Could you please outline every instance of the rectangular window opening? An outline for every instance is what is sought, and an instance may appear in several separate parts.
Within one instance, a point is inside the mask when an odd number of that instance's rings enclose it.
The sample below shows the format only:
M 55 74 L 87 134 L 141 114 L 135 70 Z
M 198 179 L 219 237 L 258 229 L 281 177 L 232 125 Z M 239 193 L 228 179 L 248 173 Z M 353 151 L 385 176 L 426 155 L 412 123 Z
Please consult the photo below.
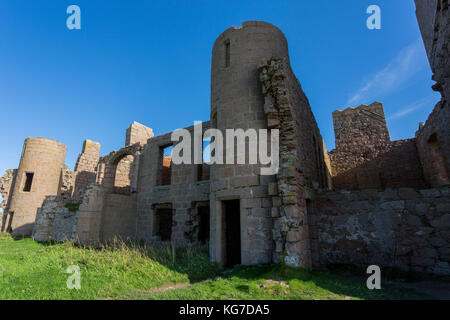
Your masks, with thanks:
M 30 192 L 31 190 L 34 174 L 35 173 L 28 173 L 27 171 L 26 175 L 25 182 L 23 190 L 23 192 Z
M 225 42 L 225 67 L 229 67 L 230 65 L 230 42 L 229 40 Z
M 169 146 L 161 147 L 160 150 L 160 163 L 158 173 L 159 178 L 158 179 L 158 185 L 169 185 L 171 184 L 171 180 L 172 158 L 172 151 L 173 147 L 174 146 L 170 145 Z
M 209 138 L 204 138 L 202 142 L 202 164 L 197 165 L 197 181 L 202 181 L 209 180 L 210 178 L 210 166 L 209 164 L 211 155 L 210 154 L 210 148 L 211 138 L 207 137 Z

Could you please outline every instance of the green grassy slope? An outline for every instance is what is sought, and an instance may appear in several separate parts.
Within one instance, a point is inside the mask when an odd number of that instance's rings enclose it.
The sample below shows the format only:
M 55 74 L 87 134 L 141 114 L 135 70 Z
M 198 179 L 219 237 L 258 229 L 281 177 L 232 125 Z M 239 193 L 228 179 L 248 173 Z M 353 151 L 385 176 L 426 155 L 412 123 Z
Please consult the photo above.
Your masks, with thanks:
M 189 247 L 175 250 L 168 244 L 145 246 L 132 245 L 128 246 L 122 243 L 113 244 L 99 249 L 77 247 L 68 242 L 56 244 L 38 243 L 30 239 L 13 239 L 9 234 L 0 234 L 0 299 L 185 299 L 405 299 L 430 298 L 415 292 L 386 286 L 381 290 L 368 290 L 364 284 L 324 273 L 319 273 L 277 265 L 254 266 L 250 267 L 238 266 L 231 271 L 222 274 L 218 265 L 209 261 L 206 247 Z M 65 272 L 70 265 L 78 265 L 81 271 L 81 290 L 69 290 L 65 283 L 71 274 Z M 163 291 L 154 289 L 167 284 L 193 283 L 183 288 Z
M 148 289 L 170 283 L 178 283 L 198 280 L 216 275 L 219 271 L 218 265 L 210 262 L 205 248 L 192 248 L 176 250 L 175 254 L 170 246 L 165 245 L 142 247 L 127 247 L 122 244 L 106 247 L 101 250 L 74 247 L 71 243 L 55 244 L 42 244 L 29 239 L 16 240 L 5 234 L 0 234 L 0 299 L 95 299 L 105 297 L 111 297 L 131 290 L 142 289 Z M 68 290 L 66 283 L 69 276 L 66 271 L 70 265 L 78 265 L 81 272 L 81 290 Z

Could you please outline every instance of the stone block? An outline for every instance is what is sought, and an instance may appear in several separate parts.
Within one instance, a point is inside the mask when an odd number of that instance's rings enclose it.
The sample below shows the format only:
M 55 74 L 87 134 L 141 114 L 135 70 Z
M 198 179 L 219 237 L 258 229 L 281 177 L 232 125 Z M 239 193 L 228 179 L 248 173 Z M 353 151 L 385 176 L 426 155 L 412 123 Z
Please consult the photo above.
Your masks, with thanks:
M 271 210 L 271 216 L 275 218 L 275 217 L 279 217 L 280 215 L 279 208 L 277 207 L 272 207 Z
M 278 184 L 275 182 L 273 182 L 268 184 L 268 194 L 272 196 L 274 196 L 278 195 Z

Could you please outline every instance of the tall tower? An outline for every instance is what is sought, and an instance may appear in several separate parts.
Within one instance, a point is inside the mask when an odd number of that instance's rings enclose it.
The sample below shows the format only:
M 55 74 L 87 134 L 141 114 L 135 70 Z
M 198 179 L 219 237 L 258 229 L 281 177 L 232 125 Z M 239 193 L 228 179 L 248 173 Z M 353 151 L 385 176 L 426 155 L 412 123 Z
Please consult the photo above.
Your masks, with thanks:
M 62 169 L 65 161 L 66 151 L 66 146 L 56 141 L 43 138 L 28 138 L 25 140 L 17 175 L 16 182 L 12 192 L 11 201 L 9 212 L 12 218 L 11 226 L 13 235 L 21 235 L 26 236 L 31 234 L 35 220 L 37 208 L 41 207 L 42 203 L 46 196 L 56 195 L 59 193 Z
M 225 129 L 267 129 L 267 121 L 264 111 L 264 98 L 259 77 L 258 65 L 274 56 L 289 59 L 287 42 L 282 32 L 276 27 L 266 22 L 250 21 L 237 28 L 231 27 L 221 34 L 215 42 L 212 52 L 211 85 L 211 126 L 220 130 L 224 137 L 224 149 L 226 149 Z M 248 164 L 248 141 L 246 141 L 246 164 L 217 164 L 211 166 L 211 247 L 211 255 L 214 260 L 226 265 L 266 263 L 272 261 L 273 244 L 272 237 L 272 221 L 270 213 L 271 199 L 268 194 L 268 183 L 275 181 L 275 176 L 260 176 L 260 164 Z

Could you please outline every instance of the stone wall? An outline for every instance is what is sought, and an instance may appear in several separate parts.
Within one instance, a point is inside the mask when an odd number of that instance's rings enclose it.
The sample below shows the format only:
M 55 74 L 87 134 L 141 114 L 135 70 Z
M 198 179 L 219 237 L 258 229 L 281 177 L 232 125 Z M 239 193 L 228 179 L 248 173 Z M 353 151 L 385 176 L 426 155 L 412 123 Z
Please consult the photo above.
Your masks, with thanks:
M 11 195 L 11 191 L 13 190 L 15 181 L 16 173 L 17 175 L 17 170 L 12 169 L 8 169 L 4 176 L 0 177 L 0 193 L 3 199 L 0 205 L 0 232 L 4 232 L 8 229 L 10 221 L 10 217 L 8 211 L 9 204 Z
M 212 50 L 211 75 L 211 118 L 214 126 L 225 135 L 226 129 L 258 130 L 267 128 L 267 121 L 264 109 L 264 95 L 261 87 L 259 65 L 262 60 L 266 61 L 273 56 L 289 58 L 287 41 L 281 30 L 269 23 L 258 21 L 244 21 L 240 27 L 230 27 L 217 37 Z M 268 193 L 269 184 L 277 181 L 274 175 L 261 175 L 261 168 L 265 166 L 258 163 L 251 165 L 248 161 L 244 164 L 237 164 L 237 156 L 235 152 L 233 159 L 235 164 L 212 165 L 210 173 L 211 185 L 211 241 L 210 252 L 213 260 L 223 264 L 234 258 L 234 254 L 226 250 L 233 245 L 230 236 L 227 240 L 227 216 L 238 212 L 233 208 L 227 207 L 227 201 L 239 200 L 240 206 L 239 211 L 241 219 L 235 229 L 240 229 L 240 246 L 235 247 L 240 250 L 240 262 L 245 265 L 271 262 L 275 258 L 273 253 L 274 245 L 272 237 L 273 222 L 270 213 L 272 198 Z M 231 152 L 224 146 L 224 154 Z M 243 144 L 247 150 L 248 141 Z
M 73 238 L 75 242 L 87 245 L 98 245 L 101 241 L 101 229 L 105 203 L 105 196 L 106 192 L 102 186 L 92 184 L 85 189 L 82 193 L 81 202 L 77 214 L 77 223 Z
M 127 130 L 126 133 L 125 146 L 133 145 L 134 144 L 139 143 L 143 145 L 145 145 L 146 144 L 148 139 L 153 138 L 154 134 L 152 129 L 146 126 L 135 121 L 134 121 Z
M 172 225 L 168 227 L 171 231 L 171 241 L 175 244 L 182 244 L 196 241 L 196 222 L 198 218 L 197 204 L 201 202 L 209 204 L 210 180 L 198 181 L 198 165 L 192 164 L 180 164 L 176 165 L 172 163 L 170 171 L 170 181 L 167 172 L 167 162 L 169 158 L 163 154 L 164 148 L 173 144 L 170 132 L 150 139 L 142 152 L 139 175 L 137 210 L 137 238 L 150 242 L 158 239 L 157 214 L 158 208 L 164 207 L 172 210 Z M 211 127 L 208 121 L 202 124 L 203 133 Z M 193 135 L 194 126 L 186 128 Z M 164 175 L 166 180 L 162 185 Z
M 66 208 L 64 199 L 59 196 L 48 196 L 44 201 L 42 207 L 38 209 L 32 235 L 33 239 L 37 241 L 58 241 L 73 240 L 73 235 L 76 229 L 77 213 Z
M 116 167 L 115 177 L 114 184 L 114 193 L 123 194 L 130 194 L 131 190 L 131 181 L 132 167 L 134 160 L 134 155 L 127 155 L 122 158 L 118 163 Z
M 418 152 L 423 169 L 424 178 L 428 186 L 433 187 L 441 186 L 450 184 L 450 108 L 448 104 L 441 101 L 436 106 L 426 122 L 416 133 L 416 137 Z
M 97 169 L 97 174 L 95 179 L 97 184 L 102 185 L 107 193 L 120 193 L 129 194 L 137 191 L 137 184 L 139 172 L 140 155 L 143 148 L 141 144 L 138 143 L 133 145 L 127 146 L 120 149 L 100 158 Z
M 102 222 L 104 211 L 105 194 L 103 188 L 93 184 L 81 190 L 79 194 L 79 200 L 71 200 L 61 196 L 50 196 L 46 197 L 41 208 L 39 208 L 36 217 L 36 221 L 33 228 L 32 237 L 37 241 L 61 241 L 68 240 L 88 245 L 96 245 L 102 241 Z
M 103 214 L 101 225 L 101 241 L 104 242 L 112 241 L 115 239 L 127 240 L 128 239 L 135 239 L 137 226 L 136 222 L 137 212 L 137 194 L 130 195 L 114 194 L 106 194 L 104 200 L 104 206 L 102 216 Z
M 264 108 L 267 118 L 268 128 L 280 130 L 280 167 L 277 177 L 277 184 L 270 188 L 269 194 L 274 196 L 271 211 L 273 219 L 273 235 L 275 243 L 274 256 L 274 261 L 279 262 L 282 254 L 286 253 L 285 262 L 289 265 L 311 268 L 309 237 L 307 218 L 307 197 L 313 188 L 328 188 L 328 175 L 324 157 L 323 142 L 308 101 L 302 90 L 301 86 L 291 69 L 287 60 L 279 58 L 272 58 L 260 66 L 260 78 L 263 85 L 263 92 L 265 96 L 265 103 Z
M 416 133 L 417 145 L 427 184 L 432 187 L 446 185 L 450 185 L 450 109 L 449 105 L 450 93 L 450 64 L 449 55 L 450 20 L 447 0 L 415 0 L 416 6 L 416 14 L 429 61 L 433 74 L 433 78 L 436 82 L 432 89 L 441 93 L 441 101 L 437 104 L 424 125 L 422 124 Z
M 8 169 L 5 174 L 1 177 L 0 178 L 0 193 L 3 199 L 3 200 L 0 204 L 0 208 L 4 211 L 6 211 L 8 207 L 8 202 L 11 195 L 11 193 L 13 186 L 16 174 L 17 174 L 17 170 L 12 169 Z
M 418 155 L 415 139 L 406 139 L 393 141 L 386 145 L 383 150 L 384 152 L 379 154 L 376 158 L 363 162 L 338 174 L 333 177 L 333 187 L 337 189 L 344 189 L 353 190 L 371 188 L 376 188 L 380 189 L 387 188 L 405 187 L 422 188 L 426 185 L 423 178 L 422 167 Z M 344 156 L 336 152 L 330 153 L 331 163 L 335 165 L 341 161 L 345 161 Z
M 332 175 L 333 187 L 339 189 L 348 189 L 353 190 L 369 188 L 403 187 L 422 188 L 426 186 L 423 176 L 422 167 L 419 158 L 415 139 L 390 141 L 382 104 L 377 101 L 369 106 L 363 105 L 357 108 L 350 108 L 343 111 L 333 111 L 333 117 L 336 141 L 336 148 L 329 153 Z
M 345 176 L 341 179 L 333 179 L 333 186 L 339 188 L 345 187 L 340 185 L 342 180 L 349 184 L 356 183 L 346 176 L 348 171 L 362 166 L 366 163 L 377 158 L 389 149 L 390 139 L 382 104 L 377 101 L 370 105 L 362 105 L 356 108 L 350 108 L 343 110 L 338 110 L 333 112 L 333 122 L 336 148 L 330 152 L 331 165 L 333 177 Z
M 450 21 L 448 6 L 448 0 L 415 0 L 416 8 L 416 15 L 431 68 L 433 75 L 433 79 L 437 82 L 433 89 L 439 91 L 443 95 L 443 99 L 448 103 L 449 99 L 450 87 L 449 76 L 450 78 L 449 47 Z
M 37 210 L 41 206 L 46 196 L 58 195 L 60 193 L 61 177 L 66 155 L 66 146 L 54 140 L 42 138 L 27 138 L 25 141 L 16 179 L 12 192 L 9 211 L 13 213 L 12 224 L 12 233 L 15 235 L 27 236 L 31 235 L 36 216 Z M 29 190 L 25 189 L 29 186 Z
M 382 151 L 384 146 L 390 142 L 390 139 L 385 117 L 383 106 L 380 102 L 375 102 L 370 105 L 362 105 L 356 108 L 348 108 L 344 110 L 337 110 L 333 112 L 333 124 L 334 128 L 336 149 L 346 154 L 357 164 L 364 160 L 376 157 Z M 337 174 L 342 170 L 338 165 L 333 169 Z M 361 155 L 361 159 L 352 155 Z
M 314 200 L 310 215 L 310 227 L 313 250 L 313 263 L 316 268 L 330 267 L 337 264 L 354 265 L 365 270 L 371 264 L 379 265 L 382 269 L 387 267 L 398 269 L 404 272 L 427 273 L 431 274 L 450 275 L 450 187 L 437 189 L 415 190 L 410 188 L 388 189 L 381 191 L 370 189 L 355 191 L 331 191 L 318 194 Z
M 74 185 L 73 195 L 76 195 L 81 189 L 85 188 L 90 184 L 95 182 L 96 178 L 96 171 L 99 160 L 100 147 L 101 147 L 99 143 L 89 140 L 85 140 L 83 146 L 82 152 L 79 156 L 76 163 L 75 168 L 75 180 Z

